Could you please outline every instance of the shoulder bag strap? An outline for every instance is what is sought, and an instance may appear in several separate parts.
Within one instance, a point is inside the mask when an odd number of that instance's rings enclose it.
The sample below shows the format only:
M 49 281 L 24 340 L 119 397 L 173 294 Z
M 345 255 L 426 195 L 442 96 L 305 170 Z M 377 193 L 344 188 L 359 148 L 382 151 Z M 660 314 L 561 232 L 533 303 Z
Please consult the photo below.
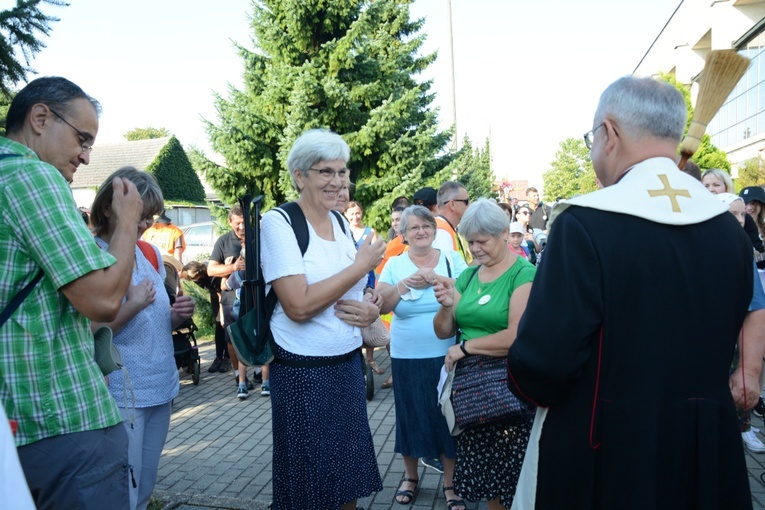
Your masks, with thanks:
M 44 275 L 44 271 L 40 269 L 33 279 L 18 293 L 0 313 L 0 327 L 2 327 L 31 292 Z M 13 153 L 7 153 L 3 154 L 0 154 L 0 159 L 5 159 L 11 157 L 22 157 L 21 155 Z
M 0 314 L 0 326 L 1 328 L 31 292 L 36 285 L 42 278 L 44 274 L 44 270 L 40 269 L 33 279 L 16 295 Z
M 150 243 L 141 240 L 137 240 L 137 245 L 144 255 L 150 262 L 157 272 L 159 272 L 159 265 L 156 253 Z

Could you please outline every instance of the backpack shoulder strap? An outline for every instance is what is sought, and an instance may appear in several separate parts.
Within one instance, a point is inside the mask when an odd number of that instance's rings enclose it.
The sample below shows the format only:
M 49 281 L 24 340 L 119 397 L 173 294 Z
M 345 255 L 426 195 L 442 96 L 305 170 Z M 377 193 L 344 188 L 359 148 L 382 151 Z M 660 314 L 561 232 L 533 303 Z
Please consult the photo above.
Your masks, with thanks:
M 157 257 L 152 245 L 149 243 L 138 239 L 137 244 L 139 248 L 147 259 L 150 262 L 157 272 L 159 272 L 159 265 Z
M 289 222 L 291 225 L 300 249 L 302 255 L 304 255 L 307 250 L 309 239 L 309 235 L 307 221 L 303 212 L 299 205 L 295 202 L 288 202 L 277 207 L 287 213 Z
M 343 233 L 347 236 L 348 234 L 345 228 L 345 222 L 344 218 L 338 211 L 332 210 L 331 212 L 336 218 Z

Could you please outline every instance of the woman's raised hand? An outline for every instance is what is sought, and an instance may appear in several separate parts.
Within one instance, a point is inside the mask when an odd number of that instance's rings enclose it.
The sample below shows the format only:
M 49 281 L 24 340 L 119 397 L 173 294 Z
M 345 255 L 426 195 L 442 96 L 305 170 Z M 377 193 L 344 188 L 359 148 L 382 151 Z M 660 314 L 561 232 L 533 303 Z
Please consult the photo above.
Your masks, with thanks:
M 432 285 L 437 282 L 436 274 L 433 268 L 421 268 L 409 277 L 405 279 L 406 286 L 410 288 L 420 289 L 424 289 Z
M 145 279 L 136 286 L 131 284 L 128 288 L 126 296 L 128 303 L 140 310 L 144 309 L 155 301 L 155 290 L 152 283 L 149 279 Z
M 360 264 L 364 267 L 366 272 L 370 271 L 377 267 L 383 259 L 385 251 L 385 243 L 380 237 L 376 241 L 372 241 L 372 236 L 367 236 L 359 247 L 355 258 L 355 262 Z
M 454 303 L 454 286 L 449 283 L 445 283 L 438 281 L 434 284 L 434 293 L 437 300 L 443 307 L 448 308 L 452 307 Z

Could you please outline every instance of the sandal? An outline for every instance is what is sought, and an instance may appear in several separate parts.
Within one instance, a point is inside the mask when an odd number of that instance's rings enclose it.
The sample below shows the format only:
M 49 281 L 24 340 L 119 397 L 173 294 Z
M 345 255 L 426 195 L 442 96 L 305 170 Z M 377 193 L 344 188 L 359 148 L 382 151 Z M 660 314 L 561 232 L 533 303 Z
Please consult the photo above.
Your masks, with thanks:
M 459 499 L 447 499 L 446 501 L 448 510 L 454 510 L 456 506 L 461 510 L 466 510 L 466 504 L 464 500 L 457 498 Z M 444 487 L 443 490 L 446 499 L 446 491 L 450 491 L 454 492 L 454 487 L 452 486 Z
M 418 487 L 419 479 L 414 479 L 403 477 L 399 489 L 395 494 L 394 499 L 396 503 L 403 505 L 409 505 L 414 501 L 415 497 L 415 493 Z M 413 483 L 415 487 L 411 490 L 405 490 L 400 488 L 406 483 Z M 404 500 L 398 499 L 400 498 Z
M 388 389 L 393 387 L 393 382 L 392 375 L 389 379 L 382 383 L 381 388 L 382 389 Z
M 372 360 L 373 361 L 367 361 L 367 365 L 370 367 L 373 372 L 379 375 L 384 373 L 384 369 L 380 368 L 376 361 Z

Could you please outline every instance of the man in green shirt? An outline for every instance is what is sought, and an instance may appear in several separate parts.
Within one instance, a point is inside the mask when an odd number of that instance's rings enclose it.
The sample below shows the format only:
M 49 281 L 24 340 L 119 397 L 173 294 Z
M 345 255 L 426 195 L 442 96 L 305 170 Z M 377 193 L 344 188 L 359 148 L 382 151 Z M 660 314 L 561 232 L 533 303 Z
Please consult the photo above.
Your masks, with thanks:
M 117 229 L 108 251 L 99 250 L 77 210 L 68 184 L 81 163 L 88 164 L 90 150 L 97 134 L 100 105 L 78 86 L 63 78 L 47 77 L 34 80 L 16 95 L 6 117 L 7 139 L 0 139 L 0 273 L 0 308 L 4 308 L 42 269 L 43 278 L 0 330 L 0 401 L 9 417 L 19 423 L 15 439 L 25 476 L 36 505 L 41 508 L 124 508 L 128 503 L 127 438 L 118 409 L 108 391 L 107 384 L 95 362 L 90 321 L 108 322 L 115 319 L 130 282 L 142 202 L 134 184 L 116 178 L 110 214 Z

